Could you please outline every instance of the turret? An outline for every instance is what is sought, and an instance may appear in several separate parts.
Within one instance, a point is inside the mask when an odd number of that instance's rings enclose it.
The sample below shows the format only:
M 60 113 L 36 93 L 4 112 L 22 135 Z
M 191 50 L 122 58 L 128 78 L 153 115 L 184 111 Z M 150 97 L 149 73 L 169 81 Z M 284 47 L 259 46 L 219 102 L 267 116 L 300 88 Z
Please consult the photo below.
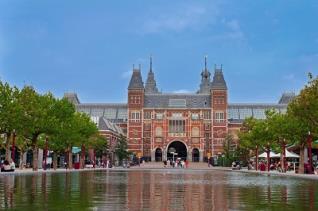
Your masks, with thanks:
M 224 78 L 222 70 L 222 66 L 221 64 L 221 68 L 217 68 L 215 65 L 215 71 L 211 85 L 211 89 L 218 90 L 227 90 L 227 86 L 225 81 Z
M 156 83 L 154 75 L 154 72 L 152 70 L 152 57 L 150 57 L 150 68 L 148 74 L 147 81 L 146 79 L 145 92 L 146 94 L 150 94 L 159 93 L 157 87 L 156 88 Z
M 205 56 L 205 67 L 203 71 L 201 73 L 201 81 L 200 88 L 198 92 L 198 93 L 203 94 L 209 94 L 210 92 L 210 75 L 211 75 L 207 68 L 207 56 Z
M 144 87 L 141 74 L 140 65 L 138 69 L 133 68 L 133 72 L 128 88 L 128 115 L 127 132 L 128 150 L 135 153 L 143 153 L 143 146 L 142 123 L 143 112 L 144 98 Z
M 141 74 L 140 70 L 140 66 L 139 69 L 137 69 L 133 68 L 133 72 L 128 88 L 128 90 L 137 89 L 144 89 L 144 87 Z

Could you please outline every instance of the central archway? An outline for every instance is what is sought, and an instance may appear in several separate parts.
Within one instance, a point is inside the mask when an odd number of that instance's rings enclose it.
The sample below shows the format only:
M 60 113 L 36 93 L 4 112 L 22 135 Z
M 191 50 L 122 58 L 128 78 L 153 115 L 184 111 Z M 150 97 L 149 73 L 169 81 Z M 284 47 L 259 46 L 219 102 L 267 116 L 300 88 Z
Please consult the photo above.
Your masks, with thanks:
M 179 141 L 174 141 L 168 145 L 167 155 L 167 159 L 170 160 L 174 159 L 178 158 L 182 158 L 180 159 L 185 160 L 187 159 L 187 148 L 185 144 L 183 142 Z M 177 153 L 175 156 L 173 156 L 173 152 L 174 150 L 176 154 Z

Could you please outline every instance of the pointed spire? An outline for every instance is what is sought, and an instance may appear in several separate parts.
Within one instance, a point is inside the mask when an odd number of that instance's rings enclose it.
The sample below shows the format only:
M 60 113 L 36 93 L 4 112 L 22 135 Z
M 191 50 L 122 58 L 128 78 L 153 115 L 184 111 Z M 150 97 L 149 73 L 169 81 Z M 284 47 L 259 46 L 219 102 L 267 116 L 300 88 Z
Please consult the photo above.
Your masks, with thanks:
M 156 80 L 155 82 L 154 72 L 152 70 L 152 55 L 150 55 L 150 66 L 147 79 L 146 82 L 145 89 L 145 93 L 159 93 L 159 92 L 156 86 Z
M 208 72 L 207 63 L 207 56 L 205 56 L 205 63 L 204 70 L 202 70 L 201 75 L 201 81 L 200 88 L 198 92 L 199 93 L 209 93 L 210 91 L 210 75 L 211 75 L 209 71 Z
M 150 72 L 152 72 L 152 55 L 150 55 Z

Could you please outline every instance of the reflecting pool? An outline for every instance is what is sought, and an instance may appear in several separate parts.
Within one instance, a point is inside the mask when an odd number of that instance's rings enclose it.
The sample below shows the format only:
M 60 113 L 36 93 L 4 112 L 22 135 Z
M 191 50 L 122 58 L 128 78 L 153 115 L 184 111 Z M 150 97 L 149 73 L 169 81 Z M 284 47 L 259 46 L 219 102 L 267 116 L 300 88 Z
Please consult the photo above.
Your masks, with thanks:
M 135 170 L 131 169 L 127 171 L 117 170 L 110 170 L 54 173 L 27 175 L 11 175 L 5 176 L 0 174 L 0 209 L 11 208 L 25 210 L 127 210 L 274 210 L 318 210 L 318 182 L 314 180 L 308 180 L 296 178 L 290 178 L 275 176 L 268 176 L 230 171 L 168 169 L 158 170 Z

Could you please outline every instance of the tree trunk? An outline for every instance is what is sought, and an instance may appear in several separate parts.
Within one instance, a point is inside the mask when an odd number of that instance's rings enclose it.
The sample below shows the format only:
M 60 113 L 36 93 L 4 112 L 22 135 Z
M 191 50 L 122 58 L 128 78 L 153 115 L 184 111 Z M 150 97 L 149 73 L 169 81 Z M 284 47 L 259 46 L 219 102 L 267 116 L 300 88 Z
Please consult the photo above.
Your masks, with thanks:
M 280 156 L 281 162 L 280 160 L 282 172 L 286 172 L 286 166 L 285 162 L 286 164 L 285 160 L 286 161 L 285 157 L 286 157 L 285 153 L 285 149 L 286 147 L 285 143 L 282 143 L 281 148 L 282 149 L 281 152 L 281 158 Z
M 86 145 L 82 144 L 81 149 L 80 164 L 80 168 L 83 169 L 85 165 L 85 146 Z
M 256 146 L 256 154 L 255 152 L 256 156 L 255 155 L 256 159 L 255 164 L 256 162 L 255 166 L 255 170 L 258 171 L 258 158 L 259 154 L 258 150 L 258 146 Z
M 25 152 L 23 151 L 25 150 L 20 150 L 20 158 L 19 169 L 23 169 L 23 157 Z
M 68 151 L 68 168 L 71 169 L 73 168 L 73 164 L 72 159 L 73 161 L 72 156 L 72 147 L 70 147 Z
M 32 149 L 33 147 L 33 171 L 37 171 L 38 169 L 38 148 L 36 144 L 33 144 Z
M 270 171 L 270 149 L 267 149 L 266 154 L 267 152 L 267 171 Z
M 10 161 L 11 156 L 10 155 L 10 147 L 11 133 L 6 133 L 5 135 L 6 139 L 5 142 L 5 160 Z
M 304 174 L 304 146 L 301 145 L 300 148 L 300 153 L 299 164 L 299 168 L 298 173 L 300 174 Z
M 53 169 L 56 170 L 57 168 L 57 154 L 55 151 L 53 154 Z

